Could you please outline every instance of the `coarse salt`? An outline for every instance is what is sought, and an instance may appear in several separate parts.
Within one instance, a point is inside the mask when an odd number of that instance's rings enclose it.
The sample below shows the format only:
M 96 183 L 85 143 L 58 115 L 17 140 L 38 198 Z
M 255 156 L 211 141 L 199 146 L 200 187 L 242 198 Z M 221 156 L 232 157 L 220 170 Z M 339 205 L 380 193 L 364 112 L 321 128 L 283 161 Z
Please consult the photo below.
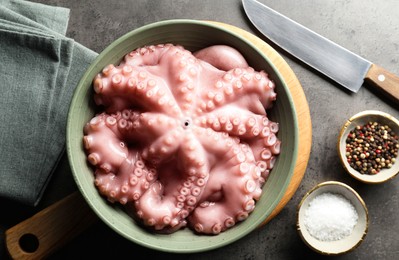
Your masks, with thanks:
M 335 241 L 343 239 L 351 234 L 358 220 L 358 215 L 356 210 L 350 201 L 343 196 L 335 193 L 326 192 L 316 196 L 310 202 L 304 214 L 304 224 L 311 236 L 321 241 Z

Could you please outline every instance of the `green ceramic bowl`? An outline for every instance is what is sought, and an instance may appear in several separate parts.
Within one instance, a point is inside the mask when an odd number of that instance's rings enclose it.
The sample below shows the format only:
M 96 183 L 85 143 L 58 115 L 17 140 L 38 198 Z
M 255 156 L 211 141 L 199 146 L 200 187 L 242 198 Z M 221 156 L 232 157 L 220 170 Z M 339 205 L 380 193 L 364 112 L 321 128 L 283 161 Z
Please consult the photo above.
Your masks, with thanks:
M 130 32 L 115 41 L 100 54 L 85 73 L 75 91 L 68 115 L 67 132 L 67 152 L 73 175 L 79 189 L 88 203 L 97 215 L 114 230 L 124 237 L 140 245 L 154 249 L 169 252 L 182 253 L 206 251 L 224 246 L 241 238 L 259 226 L 272 212 L 284 194 L 293 174 L 298 152 L 298 125 L 296 113 L 291 95 L 287 86 L 282 77 L 268 58 L 258 49 L 247 40 L 223 28 L 206 22 L 191 20 L 168 20 L 147 25 Z M 200 235 L 195 234 L 188 228 L 168 235 L 152 233 L 142 228 L 130 217 L 125 212 L 121 206 L 108 203 L 98 192 L 93 182 L 94 178 L 92 169 L 87 162 L 82 140 L 84 125 L 93 117 L 95 110 L 93 99 L 92 80 L 105 66 L 112 63 L 117 65 L 124 55 L 139 47 L 159 43 L 170 43 L 179 44 L 192 51 L 216 44 L 224 44 L 234 47 L 244 55 L 250 65 L 257 70 L 265 70 L 276 84 L 277 101 L 272 110 L 267 112 L 270 118 L 280 124 L 280 129 L 278 136 L 282 142 L 282 150 L 270 175 L 263 188 L 263 193 L 254 210 L 247 219 L 228 230 L 216 236 Z

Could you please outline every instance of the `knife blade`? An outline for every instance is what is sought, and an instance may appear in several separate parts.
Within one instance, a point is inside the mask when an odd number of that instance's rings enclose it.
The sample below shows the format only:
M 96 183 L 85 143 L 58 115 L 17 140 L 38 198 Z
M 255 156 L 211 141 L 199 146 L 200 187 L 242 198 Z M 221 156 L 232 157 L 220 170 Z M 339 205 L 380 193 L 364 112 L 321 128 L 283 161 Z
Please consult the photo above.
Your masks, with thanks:
M 365 82 L 390 99 L 397 105 L 399 105 L 399 77 L 383 68 L 346 49 L 285 16 L 255 0 L 242 0 L 244 10 L 252 24 L 263 34 L 273 42 L 286 51 L 351 91 L 356 93 Z

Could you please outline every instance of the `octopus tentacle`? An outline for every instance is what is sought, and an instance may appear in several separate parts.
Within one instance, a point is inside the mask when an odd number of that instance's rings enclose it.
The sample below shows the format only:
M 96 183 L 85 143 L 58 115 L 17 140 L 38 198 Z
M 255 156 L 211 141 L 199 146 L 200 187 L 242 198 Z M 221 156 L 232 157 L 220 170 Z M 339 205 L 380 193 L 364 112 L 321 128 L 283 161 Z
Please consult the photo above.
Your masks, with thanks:
M 227 105 L 228 106 L 221 107 L 210 113 L 208 113 L 197 119 L 198 124 L 204 127 L 209 127 L 216 131 L 224 132 L 229 134 L 231 136 L 235 136 L 244 139 L 252 138 L 271 131 L 269 130 L 267 123 L 268 119 L 266 117 L 266 113 L 260 114 L 255 114 L 241 108 L 235 107 L 237 106 Z
M 149 188 L 149 185 L 155 181 L 157 177 L 157 173 L 154 169 L 147 167 L 137 151 L 128 149 L 126 142 L 121 140 L 120 122 L 127 114 L 119 113 L 112 116 L 102 113 L 91 120 L 85 127 L 84 146 L 88 153 L 88 161 L 93 165 L 98 167 L 95 173 L 95 184 L 98 188 L 101 194 L 105 195 L 110 201 L 118 201 L 122 204 L 126 204 L 129 200 L 137 200 L 145 190 Z M 113 153 L 109 153 L 110 149 Z
M 244 220 L 255 207 L 255 200 L 259 199 L 261 192 L 262 179 L 260 177 L 260 170 L 256 165 L 255 161 L 250 149 L 246 145 L 233 142 L 231 147 L 227 146 L 228 136 L 225 140 L 226 147 L 218 147 L 219 152 L 226 151 L 220 158 L 218 162 L 212 168 L 208 182 L 201 200 L 200 207 L 197 207 L 188 219 L 190 224 L 198 233 L 217 234 L 231 227 L 237 222 Z M 225 164 L 230 164 L 228 172 L 226 172 Z
M 130 201 L 137 201 L 145 191 L 149 189 L 150 185 L 156 181 L 157 177 L 157 173 L 155 169 L 147 166 L 141 158 L 136 158 L 136 160 L 125 160 L 119 169 L 116 173 L 111 172 L 107 172 L 101 169 L 96 170 L 95 175 L 95 184 L 98 188 L 101 194 L 105 195 L 111 202 L 117 201 L 123 205 Z
M 153 75 L 159 78 L 165 73 L 165 68 L 167 68 L 167 72 L 170 76 L 166 79 L 162 79 L 170 88 L 168 89 L 176 100 L 180 108 L 184 111 L 191 111 L 195 105 L 195 92 L 198 87 L 198 76 L 201 69 L 199 62 L 195 59 L 191 53 L 180 46 L 176 46 L 168 44 L 164 45 L 150 46 L 141 48 L 125 56 L 125 60 L 124 63 L 133 66 L 147 66 L 148 71 Z
M 202 101 L 199 104 L 201 112 L 209 112 L 220 106 L 224 106 L 227 104 L 233 104 L 244 109 L 258 113 L 271 106 L 272 102 L 276 99 L 276 94 L 274 91 L 275 85 L 268 77 L 266 73 L 262 72 L 254 72 L 253 68 L 237 68 L 223 73 L 220 78 L 214 78 L 213 82 L 208 84 L 212 87 L 206 90 L 203 90 L 201 96 Z
M 191 53 L 181 47 L 175 46 L 176 47 L 171 47 L 172 51 L 167 52 L 161 57 L 160 61 L 160 65 L 166 65 L 169 74 L 168 83 L 173 94 L 181 109 L 186 112 L 186 114 L 192 111 L 196 104 L 196 90 L 200 87 L 198 78 L 201 72 L 201 68 L 198 60 L 193 57 Z
M 86 135 L 83 138 L 85 148 L 88 154 L 88 160 L 92 165 L 97 166 L 107 172 L 116 172 L 120 166 L 128 157 L 128 149 L 125 143 L 121 139 L 121 134 L 117 126 L 117 120 L 113 117 L 109 117 L 103 113 L 91 119 L 89 123 L 87 123 L 84 130 Z M 107 153 L 110 149 L 114 152 L 110 155 Z
M 120 117 L 116 116 L 117 124 L 120 132 L 124 139 L 131 143 L 135 142 L 139 143 L 143 145 L 148 145 L 155 140 L 160 137 L 166 134 L 172 129 L 176 128 L 180 123 L 178 120 L 172 118 L 166 115 L 160 113 L 146 112 L 138 112 L 133 110 L 125 109 Z
M 261 170 L 262 178 L 266 180 L 268 176 L 270 171 L 274 166 L 276 159 L 277 155 L 279 155 L 281 151 L 281 142 L 276 135 L 279 128 L 279 126 L 277 123 L 270 120 L 263 120 L 263 124 L 264 128 L 260 131 L 258 136 L 255 136 L 251 139 L 247 139 L 246 141 L 251 148 L 253 154 L 258 166 Z
M 136 49 L 125 55 L 124 60 L 120 64 L 128 64 L 132 66 L 138 67 L 143 66 L 154 66 L 160 63 L 160 58 L 172 48 L 179 49 L 183 49 L 182 47 L 170 44 L 160 44 L 156 45 L 144 46 Z
M 129 108 L 132 108 L 132 104 L 137 108 L 148 111 L 160 112 L 171 115 L 177 116 L 181 115 L 181 111 L 173 93 L 161 76 L 157 76 L 157 72 L 151 73 L 145 65 L 152 66 L 152 62 L 142 62 L 148 60 L 142 58 L 148 53 L 154 53 L 155 51 L 142 53 L 137 51 L 138 57 L 127 55 L 125 57 L 125 61 L 118 66 L 110 65 L 103 69 L 103 71 L 96 76 L 93 82 L 95 93 L 94 97 L 96 104 L 103 105 L 107 108 L 107 112 L 114 112 Z
M 209 175 L 209 171 L 205 159 L 205 153 L 192 134 L 186 134 L 183 141 L 179 147 L 179 158 L 183 158 L 186 160 L 179 160 L 179 162 L 167 162 L 165 167 L 158 167 L 165 169 L 159 173 L 160 177 L 159 181 L 155 182 L 151 186 L 135 204 L 137 210 L 137 214 L 147 226 L 152 226 L 157 230 L 173 230 L 177 227 L 181 227 L 186 225 L 186 218 L 194 209 L 198 203 L 207 182 Z M 181 174 L 175 174 L 177 170 Z M 170 164 L 174 165 L 172 170 Z
M 279 126 L 277 123 L 270 120 L 264 115 L 258 115 L 234 106 L 225 106 L 227 107 L 220 108 L 197 119 L 197 124 L 205 128 L 210 128 L 216 131 L 226 133 L 232 137 L 236 137 L 245 142 L 248 143 L 251 148 L 257 164 L 261 170 L 262 178 L 267 179 L 269 172 L 274 167 L 275 157 L 280 153 L 281 147 L 280 148 L 281 143 L 275 134 L 279 131 Z
M 142 153 L 142 157 L 156 167 L 156 166 L 175 155 L 180 146 L 182 141 L 181 138 L 181 131 L 175 129 L 168 132 L 161 136 L 148 146 L 143 149 Z
M 235 49 L 229 46 L 221 45 L 214 45 L 209 47 L 205 48 L 193 53 L 194 56 L 199 59 L 208 63 L 221 70 L 227 71 L 236 68 L 247 68 L 248 65 L 244 57 Z

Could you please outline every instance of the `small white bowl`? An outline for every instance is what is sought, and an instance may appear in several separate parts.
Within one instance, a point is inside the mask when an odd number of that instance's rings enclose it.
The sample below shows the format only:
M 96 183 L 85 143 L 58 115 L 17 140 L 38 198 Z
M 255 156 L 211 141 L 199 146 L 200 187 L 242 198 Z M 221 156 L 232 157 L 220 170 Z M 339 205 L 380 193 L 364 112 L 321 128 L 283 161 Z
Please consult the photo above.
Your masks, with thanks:
M 364 202 L 357 192 L 347 185 L 343 183 L 335 181 L 327 181 L 317 185 L 305 194 L 298 207 L 297 230 L 303 242 L 313 250 L 324 255 L 337 255 L 349 252 L 357 248 L 364 239 L 367 233 L 369 220 L 368 217 L 368 211 Z M 311 235 L 304 223 L 306 210 L 309 208 L 309 202 L 318 195 L 329 192 L 330 193 L 342 195 L 352 203 L 358 215 L 358 220 L 350 235 L 339 240 L 333 241 L 321 241 Z
M 381 123 L 379 124 L 387 125 L 394 131 L 396 135 L 399 135 L 399 121 L 391 115 L 384 112 L 373 110 L 368 110 L 359 113 L 351 117 L 343 126 L 340 132 L 338 140 L 338 152 L 341 163 L 347 172 L 356 179 L 365 183 L 374 184 L 382 183 L 391 179 L 395 177 L 399 172 L 399 156 L 396 157 L 396 161 L 390 169 L 386 168 L 382 170 L 378 173 L 373 175 L 363 174 L 357 171 L 350 166 L 347 160 L 346 153 L 346 140 L 350 131 L 351 131 L 357 126 L 364 125 L 371 121 Z

